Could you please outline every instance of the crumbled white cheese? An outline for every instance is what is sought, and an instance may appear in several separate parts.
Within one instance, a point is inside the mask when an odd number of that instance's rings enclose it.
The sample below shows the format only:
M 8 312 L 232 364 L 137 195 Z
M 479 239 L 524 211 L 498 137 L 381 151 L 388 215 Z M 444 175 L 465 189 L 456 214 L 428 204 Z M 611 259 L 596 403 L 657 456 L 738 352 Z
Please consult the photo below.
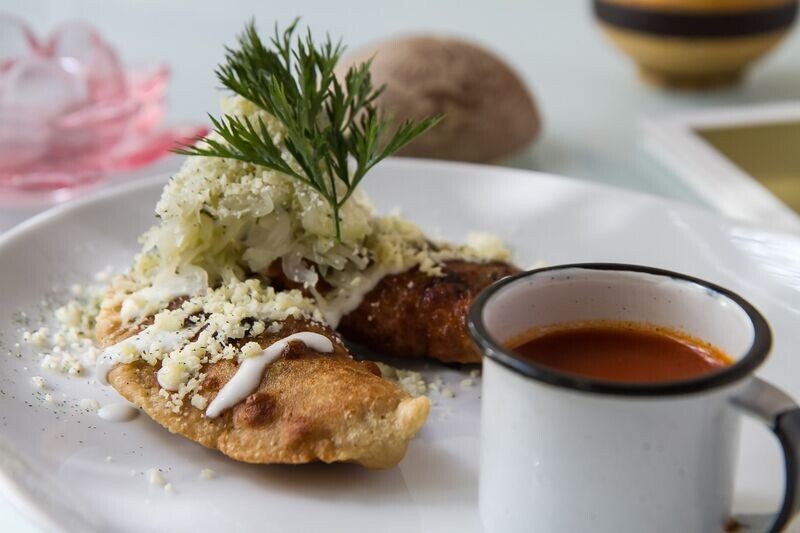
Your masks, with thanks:
M 184 322 L 181 316 L 175 313 L 160 313 L 155 316 L 153 325 L 156 330 L 165 331 L 176 331 L 182 328 Z
M 428 384 L 428 391 L 439 394 L 440 396 L 444 395 L 444 391 L 448 390 L 441 375 L 435 375 L 433 381 Z
M 45 394 L 44 398 L 44 402 L 47 404 L 52 404 L 54 403 L 54 399 L 52 395 L 48 393 L 49 394 Z
M 441 396 L 445 398 L 455 398 L 455 394 L 450 388 L 446 387 L 445 387 L 441 389 Z
M 438 394 L 441 393 L 441 387 L 443 386 L 443 382 L 441 378 L 437 376 L 432 382 L 428 383 L 427 388 L 429 392 L 433 392 Z
M 191 378 L 193 374 L 199 372 L 203 363 L 203 359 L 206 355 L 205 347 L 199 342 L 191 342 L 172 352 L 162 361 L 162 365 L 157 374 L 158 382 L 164 390 L 171 391 L 176 391 Z
M 470 378 L 466 378 L 461 381 L 460 384 L 461 389 L 466 390 L 471 389 L 474 385 L 474 381 Z
M 259 320 L 260 321 L 255 321 L 252 325 L 250 329 L 250 335 L 254 336 L 258 336 L 265 332 L 266 326 L 263 321 Z
M 206 398 L 199 394 L 194 394 L 191 398 L 191 405 L 196 408 L 203 411 L 206 409 L 208 402 Z
M 425 394 L 427 387 L 425 381 L 420 373 L 408 370 L 399 369 L 387 364 L 380 362 L 376 362 L 384 379 L 397 383 L 404 391 L 413 396 L 420 396 Z
M 71 327 L 79 327 L 83 318 L 80 306 L 77 302 L 71 302 L 66 305 L 61 307 L 56 310 L 56 319 L 63 325 Z
M 80 375 L 83 371 L 83 364 L 75 357 L 68 353 L 63 353 L 57 346 L 51 354 L 47 354 L 42 358 L 41 367 L 53 371 L 70 375 Z
M 174 494 L 175 490 L 172 484 L 173 483 L 166 483 L 164 486 L 164 490 L 165 494 L 170 495 Z
M 97 315 L 105 288 L 95 286 L 71 290 L 81 299 L 74 300 L 59 308 L 55 312 L 57 323 L 54 331 L 47 327 L 42 327 L 35 331 L 23 333 L 23 340 L 40 349 L 49 348 L 48 353 L 42 353 L 41 367 L 52 371 L 75 376 L 82 374 L 86 365 L 94 365 L 97 354 L 94 337 L 95 316 Z
M 48 354 L 43 357 L 41 364 L 41 367 L 47 369 L 52 370 L 56 370 L 60 368 L 60 360 L 52 355 Z
M 495 235 L 483 232 L 470 232 L 467 237 L 467 246 L 471 248 L 476 256 L 484 260 L 495 261 L 508 261 L 510 258 L 510 253 L 501 240 Z
M 260 345 L 256 342 L 250 341 L 244 345 L 241 349 L 241 357 L 244 359 L 257 356 L 263 352 L 263 350 Z
M 204 480 L 208 480 L 212 479 L 216 477 L 216 473 L 214 470 L 207 468 L 202 468 L 199 475 L 200 479 Z
M 472 369 L 469 374 L 471 378 L 480 378 L 481 376 L 481 370 L 479 369 Z
M 49 328 L 45 327 L 42 327 L 34 331 L 27 331 L 23 333 L 23 340 L 27 343 L 40 348 L 48 346 Z
M 164 486 L 166 483 L 165 479 L 164 479 L 160 470 L 156 468 L 152 468 L 147 470 L 146 474 L 148 481 L 150 485 L 160 486 Z
M 36 388 L 40 390 L 44 388 L 45 384 L 45 379 L 41 376 L 32 376 L 31 381 Z

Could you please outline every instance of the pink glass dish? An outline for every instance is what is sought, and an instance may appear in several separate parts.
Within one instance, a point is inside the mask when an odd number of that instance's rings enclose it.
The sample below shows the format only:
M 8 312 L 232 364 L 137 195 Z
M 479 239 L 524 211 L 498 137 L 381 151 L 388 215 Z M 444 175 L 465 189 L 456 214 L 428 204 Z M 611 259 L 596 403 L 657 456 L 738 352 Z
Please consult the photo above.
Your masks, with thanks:
M 151 163 L 165 154 L 178 143 L 203 134 L 206 128 L 196 127 L 160 128 L 169 73 L 166 66 L 127 71 L 122 68 L 115 53 L 90 26 L 79 22 L 65 24 L 57 28 L 45 42 L 38 41 L 26 24 L 18 19 L 0 14 L 0 198 L 3 191 L 43 193 L 84 186 L 95 182 L 110 172 L 133 169 Z

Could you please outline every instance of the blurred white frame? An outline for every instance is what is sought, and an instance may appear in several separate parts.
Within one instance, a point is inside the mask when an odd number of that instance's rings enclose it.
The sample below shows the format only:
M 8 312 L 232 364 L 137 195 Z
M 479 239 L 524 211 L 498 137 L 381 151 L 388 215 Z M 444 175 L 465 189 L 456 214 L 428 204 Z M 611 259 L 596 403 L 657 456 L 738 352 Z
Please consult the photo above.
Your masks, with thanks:
M 800 101 L 770 104 L 702 110 L 664 117 L 644 120 L 641 125 L 644 148 L 673 171 L 706 201 L 721 212 L 732 217 L 754 221 L 791 230 L 800 230 L 800 216 L 764 187 L 753 177 L 742 170 L 698 134 L 698 130 L 800 122 Z

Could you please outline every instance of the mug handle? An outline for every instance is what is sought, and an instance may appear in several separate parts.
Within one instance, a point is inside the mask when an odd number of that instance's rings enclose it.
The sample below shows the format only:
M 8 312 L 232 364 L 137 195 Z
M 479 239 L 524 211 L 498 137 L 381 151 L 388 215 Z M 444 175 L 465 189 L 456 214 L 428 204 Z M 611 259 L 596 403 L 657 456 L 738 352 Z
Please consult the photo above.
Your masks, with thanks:
M 758 378 L 753 378 L 744 390 L 732 399 L 732 404 L 767 424 L 777 437 L 782 447 L 784 453 L 786 477 L 784 499 L 781 507 L 767 531 L 771 533 L 777 533 L 783 530 L 800 511 L 800 408 L 785 392 Z

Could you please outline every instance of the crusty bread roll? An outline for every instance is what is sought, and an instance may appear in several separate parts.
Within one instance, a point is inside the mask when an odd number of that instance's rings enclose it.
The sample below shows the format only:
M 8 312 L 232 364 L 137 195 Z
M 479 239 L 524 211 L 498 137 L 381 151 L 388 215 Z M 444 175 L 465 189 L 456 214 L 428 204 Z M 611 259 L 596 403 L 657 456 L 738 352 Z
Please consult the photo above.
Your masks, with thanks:
M 480 162 L 488 162 L 504 158 L 522 149 L 534 139 L 540 128 L 540 119 L 532 97 L 519 77 L 500 59 L 482 48 L 463 40 L 430 36 L 413 36 L 388 40 L 359 50 L 344 59 L 337 67 L 337 74 L 342 77 L 349 66 L 373 59 L 371 70 L 374 86 L 387 85 L 377 104 L 396 121 L 418 119 L 444 113 L 445 119 L 431 130 L 413 141 L 398 154 L 405 156 Z

